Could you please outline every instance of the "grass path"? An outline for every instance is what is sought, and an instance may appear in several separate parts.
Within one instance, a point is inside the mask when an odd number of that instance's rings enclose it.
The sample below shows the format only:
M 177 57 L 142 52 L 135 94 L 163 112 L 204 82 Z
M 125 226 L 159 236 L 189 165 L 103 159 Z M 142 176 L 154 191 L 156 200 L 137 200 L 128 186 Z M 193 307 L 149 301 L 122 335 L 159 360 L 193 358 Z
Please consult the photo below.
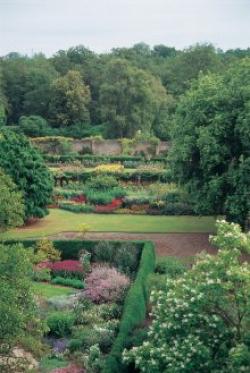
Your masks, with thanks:
M 41 296 L 45 298 L 50 298 L 56 296 L 64 296 L 73 294 L 77 291 L 76 290 L 68 287 L 58 286 L 48 283 L 34 282 L 33 285 L 33 289 L 35 293 L 36 294 Z
M 89 224 L 91 232 L 119 232 L 142 233 L 183 233 L 187 232 L 196 233 L 206 233 L 215 231 L 215 218 L 210 216 L 206 217 L 188 216 L 160 216 L 138 215 L 98 214 L 78 214 L 58 209 L 51 209 L 49 215 L 43 219 L 29 226 L 9 231 L 0 236 L 4 239 L 8 239 L 40 237 L 56 234 L 69 231 L 77 232 L 82 223 Z

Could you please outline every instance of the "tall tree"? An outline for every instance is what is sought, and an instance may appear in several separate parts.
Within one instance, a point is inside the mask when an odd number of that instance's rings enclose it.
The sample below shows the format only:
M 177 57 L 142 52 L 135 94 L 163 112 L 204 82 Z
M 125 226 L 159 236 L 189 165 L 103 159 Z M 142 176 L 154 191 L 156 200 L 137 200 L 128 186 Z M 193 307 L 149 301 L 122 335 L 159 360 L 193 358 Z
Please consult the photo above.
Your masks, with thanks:
M 171 58 L 167 59 L 165 64 L 162 67 L 160 73 L 164 84 L 172 94 L 177 95 L 183 94 L 186 90 L 190 88 L 192 81 L 198 78 L 198 77 L 201 72 L 205 73 L 210 72 L 217 72 L 221 71 L 223 66 L 220 56 L 215 49 L 212 44 L 198 44 L 188 48 L 181 52 Z
M 33 147 L 25 136 L 16 134 L 12 131 L 6 128 L 0 128 L 0 167 L 10 176 L 24 196 L 25 206 L 25 218 L 36 217 L 40 218 L 44 216 L 48 213 L 47 206 L 51 199 L 52 193 L 52 178 L 44 162 L 42 157 L 37 150 Z
M 89 123 L 89 112 L 90 92 L 89 87 L 85 85 L 82 79 L 80 72 L 76 71 L 70 70 L 66 75 L 55 80 L 52 84 L 52 93 L 51 100 L 49 108 L 50 114 L 51 119 L 55 126 L 69 126 L 78 123 Z
M 3 61 L 3 74 L 5 91 L 9 104 L 9 108 L 8 123 L 17 123 L 20 116 L 33 114 L 47 117 L 48 105 L 50 97 L 50 87 L 52 80 L 56 78 L 57 74 L 55 70 L 48 60 L 42 55 L 37 55 L 32 58 L 18 56 L 14 58 L 10 56 L 5 58 Z
M 239 223 L 243 225 L 246 220 L 250 210 L 250 200 L 249 196 L 250 186 L 250 78 L 249 70 L 250 66 L 250 58 L 245 58 L 222 75 L 213 75 L 201 76 L 198 82 L 185 95 L 178 106 L 175 118 L 175 124 L 172 135 L 173 142 L 170 157 L 174 173 L 177 180 L 188 187 L 198 212 L 202 214 L 225 213 L 228 219 Z
M 166 99 L 166 92 L 159 79 L 144 71 L 131 66 L 126 60 L 116 59 L 110 61 L 107 67 L 104 83 L 100 86 L 100 102 L 103 120 L 110 124 L 109 131 L 109 136 L 116 137 L 132 137 L 139 130 L 149 133 L 152 129 L 152 125 L 161 106 Z
M 8 175 L 6 175 L 0 168 L 0 231 L 3 231 L 9 228 L 15 227 L 19 226 L 23 224 L 24 214 L 24 204 L 23 197 L 22 193 L 18 191 L 16 186 Z

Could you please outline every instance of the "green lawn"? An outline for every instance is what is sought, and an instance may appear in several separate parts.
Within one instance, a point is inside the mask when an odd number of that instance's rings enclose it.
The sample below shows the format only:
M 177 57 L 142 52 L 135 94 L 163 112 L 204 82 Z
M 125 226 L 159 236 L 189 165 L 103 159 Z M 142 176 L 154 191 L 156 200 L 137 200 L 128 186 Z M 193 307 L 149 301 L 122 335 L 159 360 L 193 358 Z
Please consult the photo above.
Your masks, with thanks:
M 39 295 L 45 298 L 50 298 L 56 296 L 66 296 L 72 294 L 76 292 L 74 289 L 68 287 L 56 286 L 48 283 L 44 283 L 34 282 L 33 287 L 35 294 Z
M 182 232 L 215 232 L 215 217 L 175 216 L 153 216 L 145 215 L 91 214 L 78 214 L 58 209 L 51 209 L 49 215 L 35 224 L 23 228 L 15 229 L 1 235 L 3 239 L 17 238 L 40 237 L 67 231 L 78 231 L 81 224 L 85 223 L 89 225 L 92 232 L 120 232 L 143 233 L 159 233 Z

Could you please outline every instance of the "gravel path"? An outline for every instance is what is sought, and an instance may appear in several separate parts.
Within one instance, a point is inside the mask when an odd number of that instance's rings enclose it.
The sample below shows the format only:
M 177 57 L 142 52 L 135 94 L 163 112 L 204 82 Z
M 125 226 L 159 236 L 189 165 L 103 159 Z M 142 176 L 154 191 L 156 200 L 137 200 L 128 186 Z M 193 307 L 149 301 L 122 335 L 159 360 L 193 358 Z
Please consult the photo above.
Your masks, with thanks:
M 96 240 L 150 240 L 154 242 L 156 247 L 156 251 L 159 256 L 174 256 L 181 257 L 192 256 L 204 250 L 205 250 L 209 253 L 214 254 L 218 251 L 208 242 L 208 233 L 171 233 L 167 234 L 151 233 L 137 233 L 101 232 L 87 233 L 85 239 Z M 77 232 L 62 232 L 62 233 L 48 237 L 54 239 L 77 239 Z

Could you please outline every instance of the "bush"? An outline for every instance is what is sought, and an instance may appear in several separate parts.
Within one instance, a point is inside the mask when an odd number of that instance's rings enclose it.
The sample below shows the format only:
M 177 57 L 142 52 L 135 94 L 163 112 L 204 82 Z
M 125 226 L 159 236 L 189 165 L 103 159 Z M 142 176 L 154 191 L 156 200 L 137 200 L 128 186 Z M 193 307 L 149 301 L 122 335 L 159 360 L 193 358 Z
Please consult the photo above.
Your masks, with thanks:
M 56 277 L 51 280 L 52 285 L 53 284 L 54 284 L 66 286 L 72 287 L 78 289 L 84 289 L 84 282 L 80 280 L 71 278 L 57 277 Z
M 99 175 L 91 177 L 91 179 L 86 182 L 86 188 L 91 189 L 95 189 L 103 191 L 103 189 L 105 189 L 109 190 L 113 188 L 118 186 L 118 182 L 116 178 L 114 176 L 106 175 Z
M 85 191 L 88 202 L 95 205 L 105 205 L 111 203 L 114 197 L 112 193 L 112 191 L 102 191 L 104 192 L 89 189 Z
M 18 124 L 25 135 L 28 136 L 34 137 L 39 136 L 46 136 L 50 134 L 51 130 L 46 120 L 40 116 L 36 115 L 33 115 L 29 116 L 21 116 L 19 119 Z
M 65 261 L 60 261 L 53 263 L 50 262 L 44 263 L 45 267 L 50 269 L 53 277 L 57 277 L 58 276 L 62 277 L 66 277 L 82 279 L 83 277 L 83 269 L 80 262 L 76 260 L 63 260 Z
M 100 317 L 105 321 L 108 321 L 114 319 L 119 319 L 121 315 L 122 307 L 119 305 L 115 303 L 112 303 L 108 304 L 103 304 L 99 306 Z
M 50 282 L 51 278 L 50 269 L 46 268 L 42 268 L 40 269 L 36 269 L 33 271 L 32 278 L 34 281 L 43 282 Z
M 156 273 L 169 275 L 167 276 L 173 278 L 174 278 L 179 276 L 183 274 L 187 269 L 186 265 L 179 259 L 175 257 L 161 257 L 157 259 L 156 269 Z
M 54 246 L 52 241 L 46 238 L 42 238 L 36 242 L 35 250 L 37 262 L 47 261 L 51 261 L 52 262 L 60 260 L 60 253 Z
M 50 330 L 50 334 L 54 335 L 57 337 L 64 337 L 70 335 L 73 326 L 75 321 L 74 318 L 73 314 L 62 312 L 54 312 L 49 315 L 47 319 L 47 324 Z
M 101 241 L 95 246 L 95 251 L 94 258 L 96 261 L 107 262 L 114 265 L 116 267 L 122 272 L 130 276 L 134 274 L 138 266 L 140 250 L 135 244 L 131 243 L 127 243 L 125 242 L 119 245 L 115 245 L 107 241 Z
M 65 210 L 70 211 L 76 213 L 90 213 L 94 212 L 94 207 L 88 204 L 74 204 L 66 202 L 62 202 L 58 204 L 59 208 Z
M 108 267 L 107 265 L 97 265 L 92 271 L 86 278 L 86 289 L 84 292 L 84 294 L 87 298 L 96 303 L 115 302 L 122 302 L 124 298 L 125 294 L 130 282 L 129 278 L 122 274 L 117 271 L 117 269 Z

